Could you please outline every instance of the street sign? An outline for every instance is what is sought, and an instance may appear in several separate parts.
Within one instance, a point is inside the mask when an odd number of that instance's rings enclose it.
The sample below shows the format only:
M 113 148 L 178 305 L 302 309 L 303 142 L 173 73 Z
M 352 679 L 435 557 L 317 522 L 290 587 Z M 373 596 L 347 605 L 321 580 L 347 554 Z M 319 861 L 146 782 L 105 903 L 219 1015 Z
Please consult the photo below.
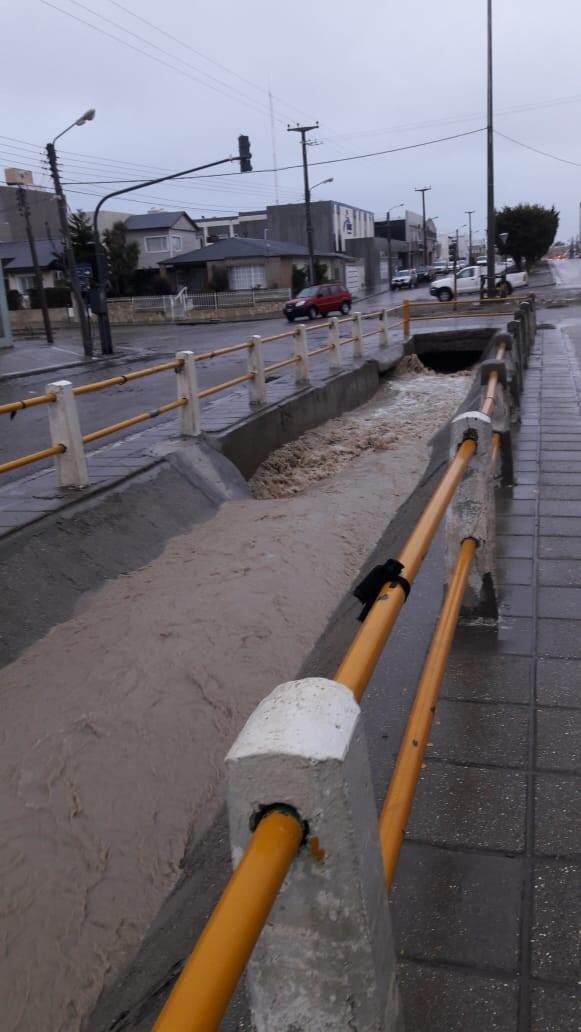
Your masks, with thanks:
M 91 263 L 76 263 L 76 269 L 77 275 L 81 289 L 88 289 L 90 285 L 93 274 L 93 268 Z

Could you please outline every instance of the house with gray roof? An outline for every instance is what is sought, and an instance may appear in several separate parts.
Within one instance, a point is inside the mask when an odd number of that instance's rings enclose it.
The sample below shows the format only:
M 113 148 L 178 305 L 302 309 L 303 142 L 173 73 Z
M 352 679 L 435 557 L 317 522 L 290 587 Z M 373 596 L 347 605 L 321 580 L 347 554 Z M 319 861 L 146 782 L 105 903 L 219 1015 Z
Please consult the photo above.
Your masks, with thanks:
M 17 241 L 0 243 L 0 263 L 8 290 L 18 290 L 22 295 L 26 295 L 27 291 L 35 288 L 34 270 L 28 242 Z M 50 288 L 60 285 L 60 281 L 64 278 L 62 252 L 62 245 L 59 240 L 36 240 L 36 250 L 45 288 Z
M 187 253 L 163 260 L 161 264 L 167 270 L 177 290 L 186 287 L 192 291 L 214 289 L 245 290 L 259 288 L 291 288 L 293 264 L 304 269 L 308 264 L 308 251 L 305 246 L 291 242 L 252 238 L 232 237 Z M 354 260 L 347 255 L 331 253 L 325 254 L 317 253 L 316 257 L 327 266 L 327 279 L 345 282 L 345 266 Z
M 185 253 L 190 253 L 202 245 L 202 234 L 197 225 L 185 211 L 157 211 L 127 217 L 125 221 L 128 242 L 136 241 L 139 246 L 139 269 L 155 269 L 163 262 Z

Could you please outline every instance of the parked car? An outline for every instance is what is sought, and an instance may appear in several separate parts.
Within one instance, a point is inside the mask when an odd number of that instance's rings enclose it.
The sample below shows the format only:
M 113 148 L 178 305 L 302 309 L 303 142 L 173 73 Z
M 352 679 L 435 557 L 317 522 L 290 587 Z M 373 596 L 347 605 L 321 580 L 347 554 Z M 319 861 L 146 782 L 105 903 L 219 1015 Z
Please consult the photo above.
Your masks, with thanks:
M 430 279 L 433 280 L 441 277 L 445 275 L 448 270 L 448 263 L 445 261 L 439 261 L 434 264 L 431 270 L 431 274 Z
M 482 266 L 467 266 L 458 272 L 456 278 L 456 289 L 458 295 L 469 293 L 479 293 L 483 282 L 486 278 L 486 273 Z M 500 275 L 497 270 L 496 285 L 501 295 L 510 295 L 513 290 L 528 285 L 528 276 L 526 272 L 515 272 L 504 274 L 504 269 Z M 430 288 L 430 294 L 436 297 L 440 301 L 451 301 L 454 296 L 454 276 L 450 275 L 434 281 Z
M 416 286 L 418 282 L 416 268 L 410 268 L 408 269 L 401 269 L 392 277 L 391 284 L 392 289 L 402 289 L 406 287 L 409 289 Z
M 283 312 L 288 321 L 292 322 L 299 317 L 307 317 L 312 320 L 319 315 L 323 317 L 335 312 L 339 312 L 345 316 L 349 313 L 352 303 L 352 295 L 341 283 L 333 282 L 326 284 L 304 288 L 296 297 L 285 304 Z
M 416 269 L 417 283 L 430 282 L 431 276 L 431 270 L 430 266 L 418 266 Z

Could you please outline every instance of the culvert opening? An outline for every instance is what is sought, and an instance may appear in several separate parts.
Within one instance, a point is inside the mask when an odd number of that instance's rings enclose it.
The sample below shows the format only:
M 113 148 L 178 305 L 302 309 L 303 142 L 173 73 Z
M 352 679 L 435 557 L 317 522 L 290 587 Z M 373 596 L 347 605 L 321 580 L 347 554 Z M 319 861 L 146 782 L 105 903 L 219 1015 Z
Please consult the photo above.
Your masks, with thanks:
M 450 374 L 471 369 L 476 363 L 480 361 L 482 354 L 482 349 L 476 350 L 432 350 L 422 353 L 419 357 L 424 366 L 437 373 Z

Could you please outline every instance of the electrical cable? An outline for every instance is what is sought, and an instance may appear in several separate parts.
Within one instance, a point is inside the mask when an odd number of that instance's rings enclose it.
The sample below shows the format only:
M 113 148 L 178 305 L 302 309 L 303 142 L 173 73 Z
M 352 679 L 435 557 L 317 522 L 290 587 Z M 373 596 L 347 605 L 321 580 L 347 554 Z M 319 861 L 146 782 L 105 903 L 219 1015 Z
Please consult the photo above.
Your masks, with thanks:
M 561 163 L 576 167 L 581 167 L 581 162 L 578 162 L 558 156 L 542 150 L 531 145 L 527 144 L 497 130 L 495 130 L 495 135 L 500 137 L 528 150 Z

